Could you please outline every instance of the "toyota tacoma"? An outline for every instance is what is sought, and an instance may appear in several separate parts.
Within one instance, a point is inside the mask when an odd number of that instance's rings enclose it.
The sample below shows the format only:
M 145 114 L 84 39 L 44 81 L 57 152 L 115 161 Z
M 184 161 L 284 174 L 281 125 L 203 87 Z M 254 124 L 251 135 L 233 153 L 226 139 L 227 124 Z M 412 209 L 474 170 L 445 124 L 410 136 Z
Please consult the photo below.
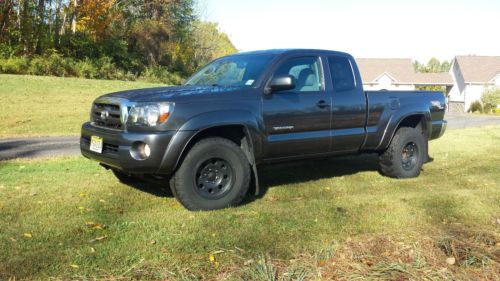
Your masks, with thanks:
M 443 93 L 424 91 L 364 91 L 360 73 L 353 57 L 347 53 L 322 50 L 289 49 L 250 52 L 231 55 L 214 60 L 195 74 L 182 86 L 132 90 L 108 94 L 98 98 L 93 102 L 89 121 L 82 125 L 80 147 L 84 157 L 96 160 L 104 167 L 111 170 L 121 182 L 151 179 L 167 183 L 178 200 L 189 210 L 209 210 L 238 205 L 247 194 L 252 178 L 255 185 L 255 193 L 259 192 L 258 168 L 263 164 L 281 161 L 294 161 L 298 159 L 364 153 L 379 153 L 380 174 L 395 178 L 411 178 L 419 175 L 423 164 L 428 161 L 428 141 L 443 136 L 447 123 L 444 119 L 446 105 Z

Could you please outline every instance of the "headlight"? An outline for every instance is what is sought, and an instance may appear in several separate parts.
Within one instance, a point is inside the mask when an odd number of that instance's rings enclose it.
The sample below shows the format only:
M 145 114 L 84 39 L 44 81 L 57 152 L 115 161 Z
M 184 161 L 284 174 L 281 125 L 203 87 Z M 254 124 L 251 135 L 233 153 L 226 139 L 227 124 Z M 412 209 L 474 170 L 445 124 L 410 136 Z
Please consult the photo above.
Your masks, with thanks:
M 173 103 L 154 103 L 152 104 L 140 104 L 132 106 L 129 112 L 127 123 L 131 125 L 140 125 L 153 127 L 158 125 L 166 121 L 172 113 L 174 105 Z

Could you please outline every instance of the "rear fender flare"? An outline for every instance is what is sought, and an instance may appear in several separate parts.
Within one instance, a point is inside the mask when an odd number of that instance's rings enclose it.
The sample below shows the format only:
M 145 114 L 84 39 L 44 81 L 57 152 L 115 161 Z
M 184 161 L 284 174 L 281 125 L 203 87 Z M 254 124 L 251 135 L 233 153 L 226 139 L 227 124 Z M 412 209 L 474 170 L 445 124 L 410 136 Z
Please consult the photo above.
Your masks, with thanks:
M 422 106 L 417 107 L 414 105 L 409 105 L 400 108 L 396 113 L 392 115 L 383 135 L 380 143 L 377 150 L 383 150 L 387 149 L 391 142 L 397 130 L 400 126 L 402 121 L 408 117 L 418 115 L 424 116 L 425 120 L 424 128 L 427 132 L 428 136 L 431 132 L 432 122 L 431 115 L 429 109 Z

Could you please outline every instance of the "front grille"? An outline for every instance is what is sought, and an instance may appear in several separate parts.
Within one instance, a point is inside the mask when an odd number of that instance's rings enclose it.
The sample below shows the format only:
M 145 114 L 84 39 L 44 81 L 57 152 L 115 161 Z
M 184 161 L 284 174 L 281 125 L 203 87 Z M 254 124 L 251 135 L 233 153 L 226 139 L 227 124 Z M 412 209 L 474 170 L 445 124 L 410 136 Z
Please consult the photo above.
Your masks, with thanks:
M 92 109 L 91 120 L 95 126 L 113 129 L 118 130 L 123 130 L 123 125 L 121 121 L 121 115 L 120 106 L 115 104 L 99 103 L 94 103 Z

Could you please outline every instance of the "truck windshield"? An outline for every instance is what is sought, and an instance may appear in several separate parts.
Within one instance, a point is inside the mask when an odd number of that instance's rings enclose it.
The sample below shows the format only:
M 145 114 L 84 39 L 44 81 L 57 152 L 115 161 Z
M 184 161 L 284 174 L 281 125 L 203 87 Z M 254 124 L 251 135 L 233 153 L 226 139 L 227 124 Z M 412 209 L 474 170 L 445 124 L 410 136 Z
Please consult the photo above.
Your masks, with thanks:
M 253 86 L 256 80 L 258 79 L 274 57 L 274 55 L 238 55 L 219 59 L 207 65 L 194 75 L 185 83 L 186 85 L 207 86 L 238 86 L 249 87 Z

